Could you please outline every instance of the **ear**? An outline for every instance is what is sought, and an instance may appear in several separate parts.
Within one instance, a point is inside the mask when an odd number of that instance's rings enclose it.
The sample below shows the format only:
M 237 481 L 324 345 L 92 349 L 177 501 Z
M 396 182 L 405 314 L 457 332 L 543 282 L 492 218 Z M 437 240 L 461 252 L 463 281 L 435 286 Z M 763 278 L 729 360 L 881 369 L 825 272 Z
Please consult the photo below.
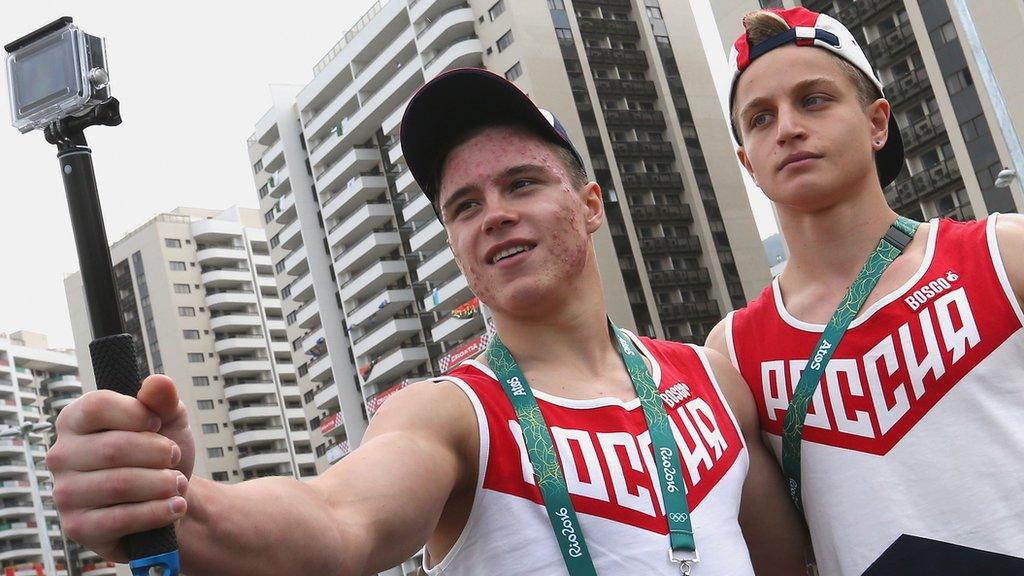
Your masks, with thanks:
M 872 149 L 877 152 L 884 146 L 888 137 L 889 119 L 892 113 L 891 106 L 889 102 L 884 98 L 880 98 L 869 104 L 865 111 L 868 118 L 871 124 L 871 133 Z
M 599 185 L 592 181 L 585 185 L 582 191 L 583 195 L 583 200 L 586 207 L 586 226 L 587 232 L 592 234 L 601 226 L 604 221 L 604 214 L 603 194 Z
M 752 166 L 743 146 L 739 146 L 736 151 L 737 156 L 740 162 L 754 181 L 759 186 L 757 182 L 757 178 L 755 174 Z

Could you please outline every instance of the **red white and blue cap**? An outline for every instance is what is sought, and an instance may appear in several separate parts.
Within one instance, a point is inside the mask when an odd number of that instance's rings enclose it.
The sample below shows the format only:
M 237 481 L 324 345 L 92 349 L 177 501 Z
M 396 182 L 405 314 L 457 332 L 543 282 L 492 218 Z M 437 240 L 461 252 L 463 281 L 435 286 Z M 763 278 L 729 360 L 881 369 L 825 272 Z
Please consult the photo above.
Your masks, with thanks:
M 741 75 L 758 58 L 776 48 L 790 44 L 815 47 L 827 50 L 849 62 L 872 81 L 884 97 L 883 85 L 875 73 L 865 54 L 849 30 L 836 19 L 801 7 L 787 9 L 769 9 L 764 11 L 775 13 L 788 25 L 789 29 L 754 46 L 750 46 L 746 33 L 739 36 L 732 47 L 729 60 L 733 75 L 730 90 L 730 110 L 733 104 L 736 88 Z M 904 150 L 899 128 L 894 117 L 890 113 L 887 143 L 874 155 L 882 187 L 893 181 L 904 166 Z M 733 123 L 732 132 L 738 144 L 740 140 L 737 128 Z
M 514 84 L 501 76 L 482 68 L 459 68 L 441 73 L 421 87 L 411 99 L 404 113 L 400 130 L 401 144 L 406 163 L 423 192 L 435 204 L 438 192 L 436 188 L 444 160 L 461 136 L 480 127 L 492 125 L 515 125 L 524 127 L 539 136 L 568 150 L 579 165 L 586 168 L 582 158 L 572 144 L 564 127 L 551 112 L 540 108 Z

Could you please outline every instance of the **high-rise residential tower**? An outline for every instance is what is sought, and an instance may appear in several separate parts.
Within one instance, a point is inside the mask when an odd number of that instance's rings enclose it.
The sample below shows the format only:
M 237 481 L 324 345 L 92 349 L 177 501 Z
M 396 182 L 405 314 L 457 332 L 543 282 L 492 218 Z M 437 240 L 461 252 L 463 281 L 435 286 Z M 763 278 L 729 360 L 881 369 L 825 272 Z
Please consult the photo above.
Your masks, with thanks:
M 218 481 L 233 482 L 272 474 L 308 478 L 316 473 L 309 437 L 285 331 L 278 291 L 274 281 L 266 237 L 257 211 L 232 207 L 225 211 L 179 208 L 152 219 L 111 246 L 115 282 L 126 331 L 135 337 L 142 374 L 162 373 L 172 377 L 187 408 L 196 443 L 195 474 Z M 65 280 L 83 385 L 88 389 L 96 388 L 87 348 L 92 336 L 79 272 Z
M 284 312 L 319 469 L 324 470 L 361 438 L 369 416 L 382 400 L 409 381 L 441 373 L 458 360 L 480 351 L 486 339 L 484 318 L 446 243 L 443 228 L 405 165 L 397 131 L 406 104 L 417 88 L 441 71 L 461 66 L 482 66 L 504 75 L 561 119 L 586 160 L 589 172 L 604 189 L 609 224 L 594 235 L 609 309 L 616 322 L 646 334 L 699 343 L 723 314 L 750 299 L 771 279 L 734 152 L 694 14 L 673 4 L 664 10 L 653 0 L 523 1 L 393 0 L 376 4 L 315 67 L 313 80 L 304 87 L 273 87 L 273 106 L 257 123 L 248 145 Z

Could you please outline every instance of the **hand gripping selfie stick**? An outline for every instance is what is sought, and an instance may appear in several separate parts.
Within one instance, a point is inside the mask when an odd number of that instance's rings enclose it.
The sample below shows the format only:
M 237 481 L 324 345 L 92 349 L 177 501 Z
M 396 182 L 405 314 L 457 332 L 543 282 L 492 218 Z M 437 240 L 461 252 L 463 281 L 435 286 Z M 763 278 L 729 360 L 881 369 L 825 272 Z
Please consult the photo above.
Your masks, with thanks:
M 12 124 L 22 132 L 43 129 L 47 142 L 56 145 L 67 198 L 93 336 L 90 351 L 97 387 L 136 397 L 140 386 L 140 375 L 132 336 L 125 333 L 117 300 L 111 262 L 93 167 L 91 150 L 87 145 L 83 130 L 94 125 L 116 126 L 121 123 L 118 101 L 110 96 L 103 38 L 88 35 L 72 24 L 71 17 L 64 17 L 5 46 L 11 98 Z M 177 576 L 181 570 L 173 524 L 162 528 L 125 536 L 123 542 L 131 558 L 130 566 L 134 576 Z

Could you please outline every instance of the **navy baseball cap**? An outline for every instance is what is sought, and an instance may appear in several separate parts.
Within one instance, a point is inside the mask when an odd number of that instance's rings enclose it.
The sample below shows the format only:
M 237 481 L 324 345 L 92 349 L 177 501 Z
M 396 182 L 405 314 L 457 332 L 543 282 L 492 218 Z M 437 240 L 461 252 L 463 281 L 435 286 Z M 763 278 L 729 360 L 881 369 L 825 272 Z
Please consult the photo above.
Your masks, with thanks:
M 524 127 L 539 136 L 568 150 L 579 165 L 586 168 L 582 158 L 571 142 L 564 127 L 549 111 L 539 108 L 516 85 L 499 75 L 482 68 L 459 68 L 441 73 L 421 87 L 411 99 L 404 113 L 400 130 L 401 144 L 406 163 L 423 192 L 435 207 L 438 193 L 436 189 L 443 163 L 453 146 L 463 135 L 482 126 L 510 124 Z

